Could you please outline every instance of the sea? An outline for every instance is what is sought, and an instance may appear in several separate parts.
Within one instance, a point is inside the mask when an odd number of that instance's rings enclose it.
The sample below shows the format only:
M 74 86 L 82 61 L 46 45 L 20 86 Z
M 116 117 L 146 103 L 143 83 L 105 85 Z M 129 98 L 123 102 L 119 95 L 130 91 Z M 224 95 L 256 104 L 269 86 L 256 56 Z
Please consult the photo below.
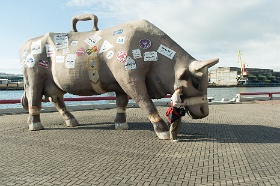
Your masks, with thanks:
M 223 99 L 230 99 L 228 100 L 235 98 L 237 93 L 244 92 L 280 92 L 280 87 L 211 87 L 207 89 L 207 96 L 209 97 L 213 97 L 215 101 L 219 101 Z M 24 91 L 22 90 L 0 90 L 0 100 L 4 100 L 21 99 L 22 96 Z M 99 104 L 105 104 L 114 103 L 114 101 L 110 101 L 103 100 L 99 101 L 95 101 L 69 102 L 65 102 L 66 106 L 71 105 L 78 105 Z M 0 104 L 0 109 L 11 108 L 22 108 L 22 106 L 19 102 L 18 104 Z M 66 93 L 63 97 L 67 98 L 80 97 L 78 96 Z M 48 102 L 44 103 L 46 102 L 42 103 L 42 107 L 54 106 Z M 106 93 L 99 96 L 110 96 L 115 95 L 112 93 Z M 280 97 L 280 94 L 276 94 L 272 96 L 275 97 Z M 165 102 L 167 98 L 163 98 Z M 157 99 L 153 101 L 161 101 Z M 134 100 L 130 100 L 131 103 Z

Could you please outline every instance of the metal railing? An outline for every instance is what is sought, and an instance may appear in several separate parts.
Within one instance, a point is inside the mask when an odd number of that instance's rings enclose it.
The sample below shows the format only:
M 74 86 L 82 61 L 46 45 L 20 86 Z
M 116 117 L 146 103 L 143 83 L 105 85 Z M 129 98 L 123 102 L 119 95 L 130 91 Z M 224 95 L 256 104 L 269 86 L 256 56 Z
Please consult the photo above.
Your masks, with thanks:
M 72 102 L 77 101 L 93 101 L 110 100 L 116 100 L 116 97 L 114 96 L 89 96 L 87 97 L 80 97 L 68 98 L 64 98 L 64 101 L 68 101 Z M 0 104 L 14 104 L 21 103 L 21 100 L 19 99 L 12 99 L 10 100 L 0 100 Z M 42 99 L 42 102 L 51 102 L 47 99 Z M 170 98 L 171 96 L 172 95 L 167 95 L 163 98 Z M 129 99 L 131 99 L 130 97 Z
M 280 94 L 280 92 L 240 92 L 240 94 L 239 92 L 240 96 L 247 95 L 268 95 L 269 99 L 273 99 L 273 94 Z

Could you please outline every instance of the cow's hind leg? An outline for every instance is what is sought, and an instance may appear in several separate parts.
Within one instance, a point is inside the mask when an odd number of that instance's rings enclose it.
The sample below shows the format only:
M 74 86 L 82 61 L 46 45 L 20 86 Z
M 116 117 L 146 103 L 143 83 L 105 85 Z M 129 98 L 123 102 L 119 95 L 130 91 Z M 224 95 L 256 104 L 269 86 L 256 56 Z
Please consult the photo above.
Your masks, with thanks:
M 40 117 L 41 101 L 42 95 L 38 93 L 39 94 L 35 94 L 38 92 L 34 91 L 30 91 L 29 87 L 25 89 L 24 94 L 21 100 L 21 102 L 23 106 L 29 113 L 28 119 L 27 121 L 29 128 L 30 131 L 36 131 L 44 129 L 43 125 L 41 123 Z
M 65 121 L 66 125 L 66 126 L 70 127 L 74 127 L 78 125 L 79 125 L 79 124 L 75 117 L 66 109 L 66 105 L 65 104 L 62 96 L 60 97 L 50 97 L 50 101 L 51 101 L 62 116 Z
M 116 100 L 117 112 L 115 120 L 115 129 L 120 130 L 127 130 L 129 128 L 128 124 L 126 120 L 126 109 L 128 102 L 128 95 L 124 93 L 120 93 L 116 92 Z
M 40 115 L 40 108 L 37 107 L 37 106 L 33 106 L 29 108 L 29 115 L 28 120 L 27 122 L 29 126 L 29 130 L 32 131 L 36 131 L 44 129 L 43 125 L 41 124 Z

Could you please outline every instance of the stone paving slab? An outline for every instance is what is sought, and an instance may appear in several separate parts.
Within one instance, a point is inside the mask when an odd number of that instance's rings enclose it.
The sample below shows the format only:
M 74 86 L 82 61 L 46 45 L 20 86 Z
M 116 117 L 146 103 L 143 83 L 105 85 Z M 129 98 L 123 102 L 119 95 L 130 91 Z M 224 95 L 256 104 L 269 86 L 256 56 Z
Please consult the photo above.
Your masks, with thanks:
M 41 118 L 46 130 L 34 132 L 29 132 L 26 122 L 28 114 L 4 114 L 0 116 L 0 185 L 57 185 L 61 186 L 98 185 L 193 185 L 280 185 L 280 104 L 234 104 L 210 105 L 210 115 L 206 118 L 199 120 L 192 120 L 187 116 L 183 118 L 183 126 L 178 143 L 173 143 L 168 140 L 158 140 L 149 121 L 140 108 L 128 108 L 127 114 L 130 130 L 124 131 L 114 131 L 114 124 L 115 110 L 111 109 L 74 111 L 72 113 L 82 125 L 75 128 L 66 128 L 60 115 L 56 112 L 50 112 L 42 113 Z M 166 120 L 165 113 L 167 107 L 159 106 L 158 109 L 162 117 Z

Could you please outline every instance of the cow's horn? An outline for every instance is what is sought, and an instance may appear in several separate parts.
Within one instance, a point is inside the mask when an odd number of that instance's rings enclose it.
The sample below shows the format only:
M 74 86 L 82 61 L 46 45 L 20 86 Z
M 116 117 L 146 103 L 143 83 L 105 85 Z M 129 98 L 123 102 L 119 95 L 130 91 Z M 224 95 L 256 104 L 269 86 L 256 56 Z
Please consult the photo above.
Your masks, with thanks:
M 202 61 L 195 61 L 191 62 L 191 64 L 189 66 L 189 71 L 193 74 L 197 76 L 202 76 L 203 74 L 202 70 L 203 70 L 204 67 L 210 68 L 211 67 L 220 61 L 219 60 L 218 58 L 215 59 L 208 60 Z

